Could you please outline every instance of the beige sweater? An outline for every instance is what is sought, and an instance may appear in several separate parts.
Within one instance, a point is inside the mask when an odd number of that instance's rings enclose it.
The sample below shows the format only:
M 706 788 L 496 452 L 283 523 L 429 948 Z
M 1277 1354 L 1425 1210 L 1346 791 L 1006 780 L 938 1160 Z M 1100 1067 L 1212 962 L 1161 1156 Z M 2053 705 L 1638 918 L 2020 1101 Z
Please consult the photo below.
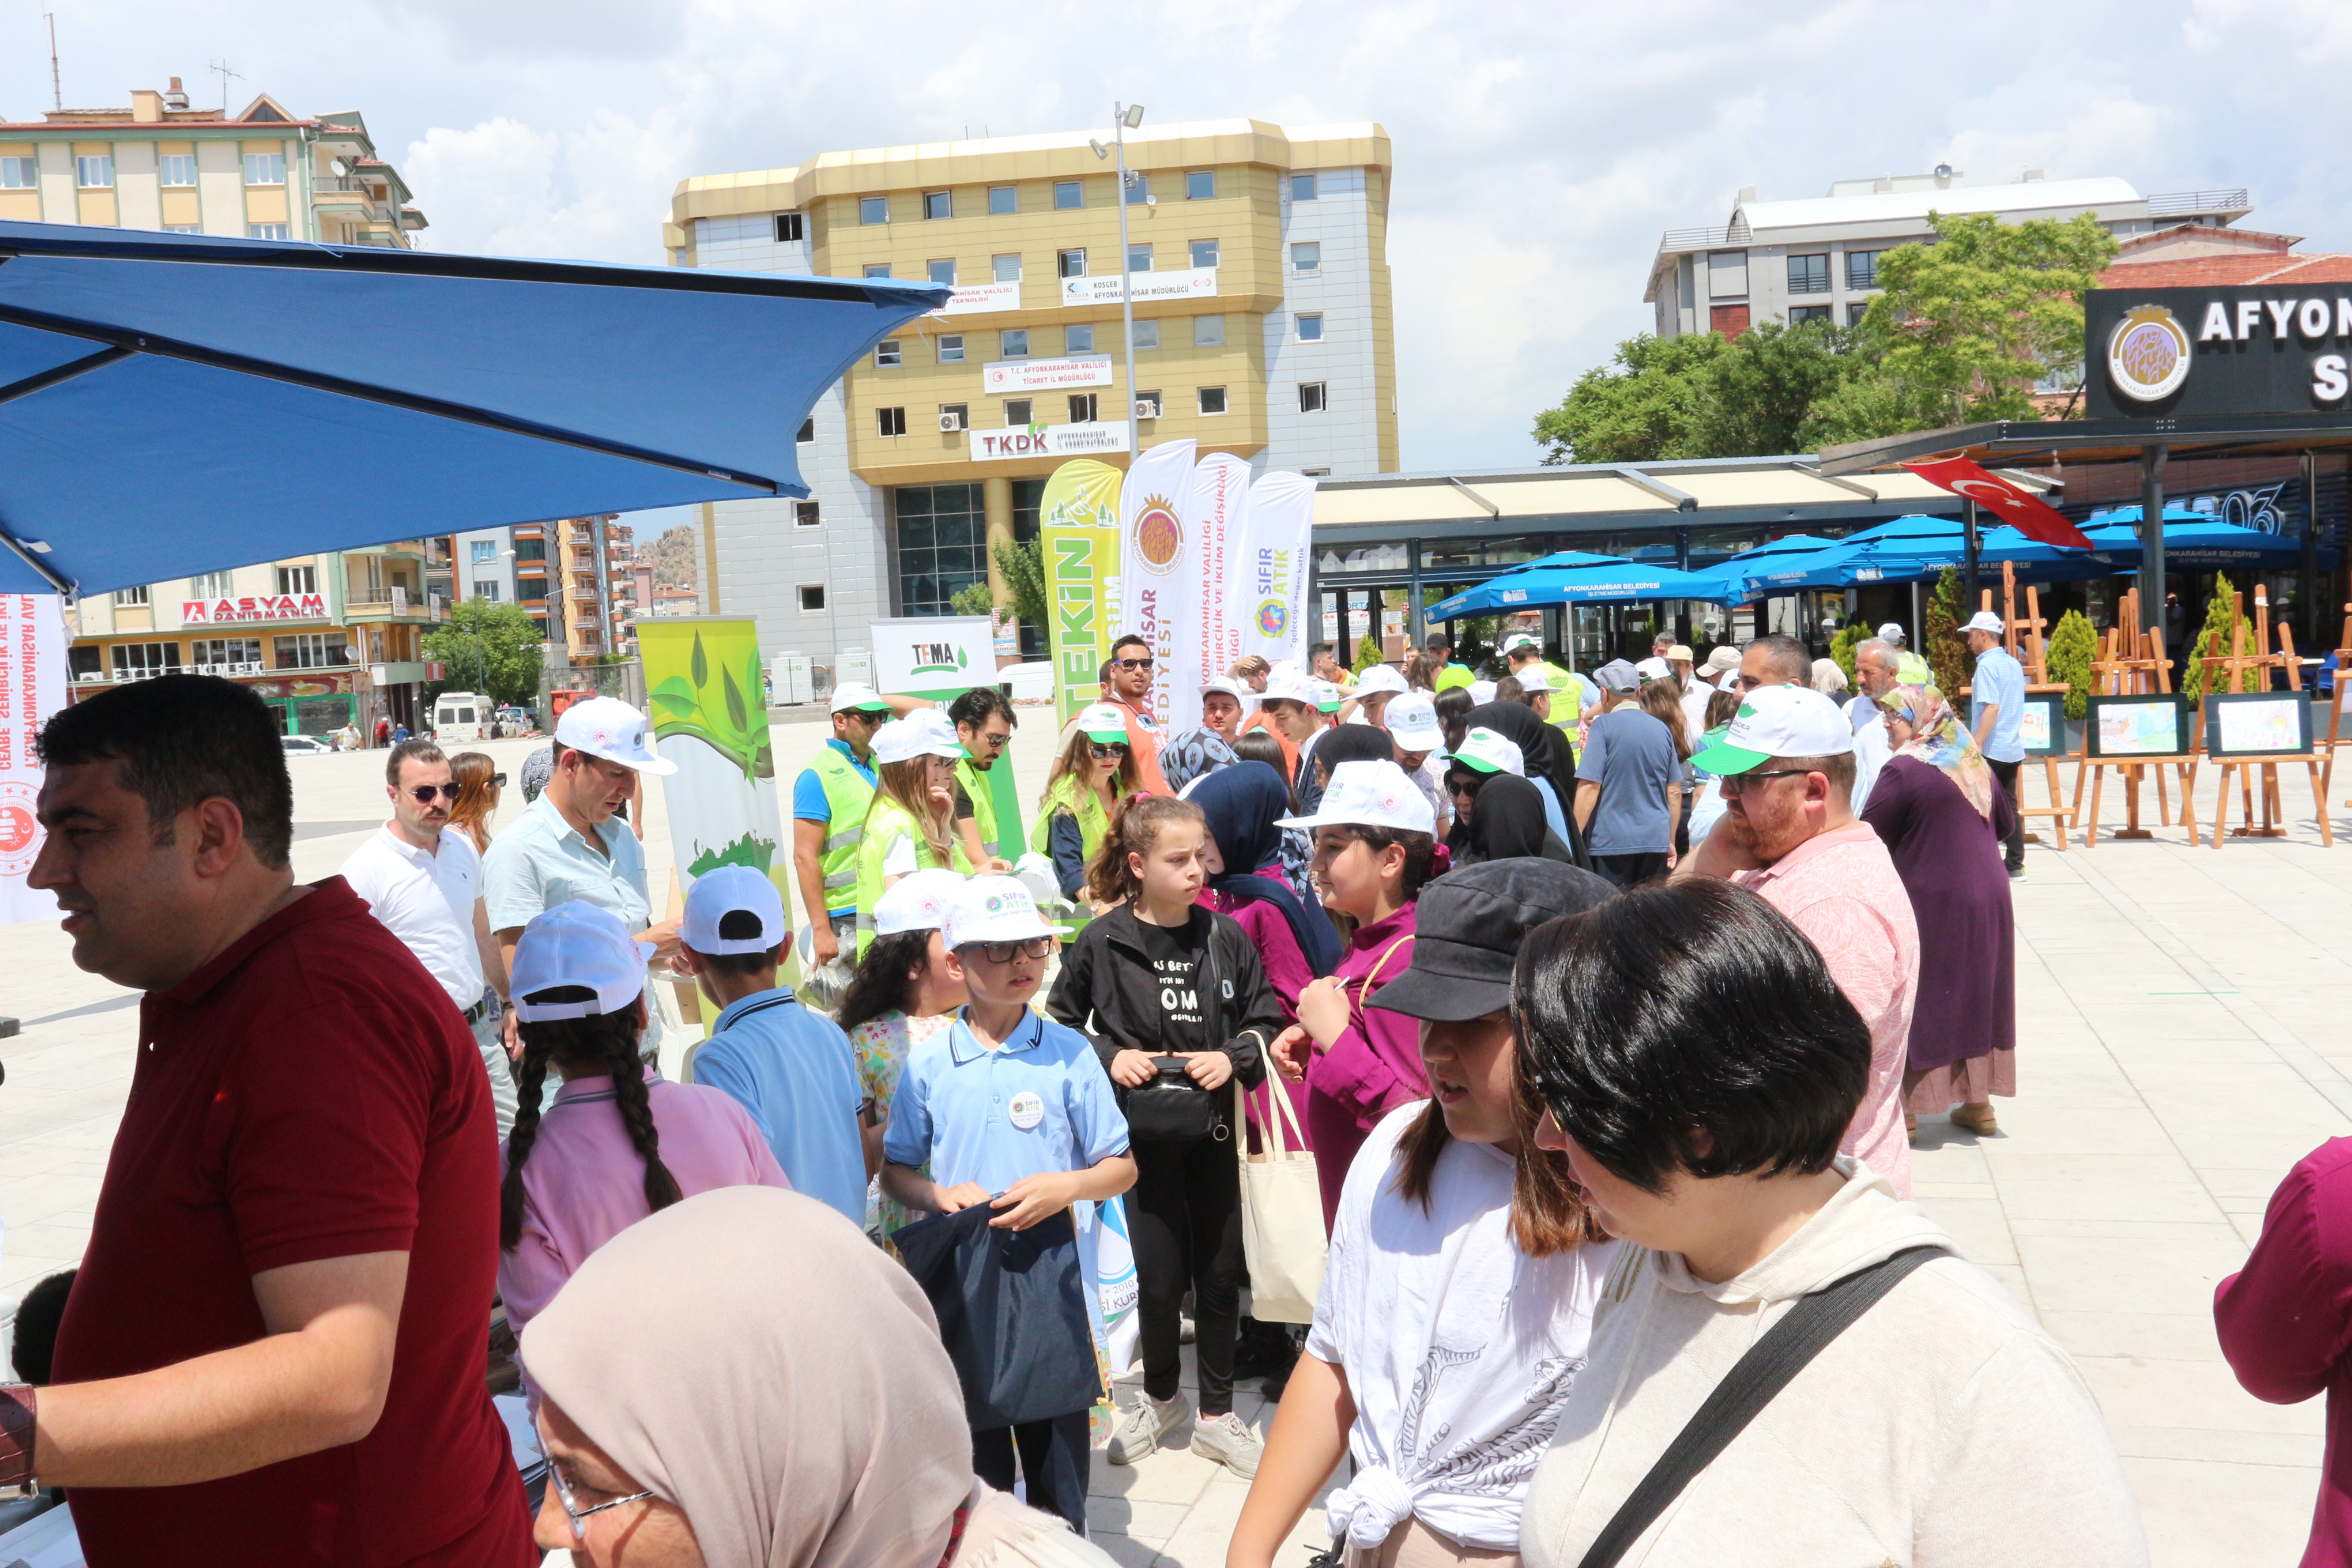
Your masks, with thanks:
M 1527 1568 L 1574 1568 L 1617 1508 L 1745 1351 L 1801 1296 L 1907 1247 L 1932 1242 L 1953 1251 L 1917 1268 L 1809 1364 L 1627 1551 L 1621 1563 L 1655 1568 L 2096 1568 L 2148 1562 L 2138 1510 L 2094 1397 L 2066 1352 L 1991 1279 L 1961 1258 L 1948 1235 L 1870 1173 L 1840 1157 L 1848 1184 L 1790 1241 L 1737 1279 L 1710 1286 L 1692 1277 L 1682 1257 L 1627 1247 L 1603 1292 L 1586 1365 L 1526 1500 L 1521 1547 Z

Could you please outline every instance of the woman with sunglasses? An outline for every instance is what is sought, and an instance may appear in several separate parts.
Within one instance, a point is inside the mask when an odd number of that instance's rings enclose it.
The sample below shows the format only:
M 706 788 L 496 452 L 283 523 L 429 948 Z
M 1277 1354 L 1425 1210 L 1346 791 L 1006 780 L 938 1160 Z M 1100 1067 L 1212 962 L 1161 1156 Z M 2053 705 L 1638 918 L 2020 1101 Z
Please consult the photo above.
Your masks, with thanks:
M 1052 858 L 1059 889 L 1066 899 L 1076 901 L 1086 893 L 1088 867 L 1099 852 L 1119 805 L 1143 789 L 1121 709 L 1099 702 L 1082 710 L 1065 749 L 1054 764 L 1031 837 L 1030 848 Z
M 451 758 L 452 780 L 458 793 L 449 810 L 449 826 L 460 829 L 473 841 L 478 852 L 487 853 L 490 838 L 489 821 L 498 810 L 507 775 L 498 771 L 492 759 L 484 753 L 467 752 Z
M 953 763 L 966 755 L 951 724 L 938 709 L 924 709 L 881 726 L 874 734 L 871 752 L 877 781 L 854 859 L 856 952 L 861 958 L 874 940 L 877 906 L 885 890 L 903 878 L 926 868 L 968 872 L 971 867 L 953 829 Z

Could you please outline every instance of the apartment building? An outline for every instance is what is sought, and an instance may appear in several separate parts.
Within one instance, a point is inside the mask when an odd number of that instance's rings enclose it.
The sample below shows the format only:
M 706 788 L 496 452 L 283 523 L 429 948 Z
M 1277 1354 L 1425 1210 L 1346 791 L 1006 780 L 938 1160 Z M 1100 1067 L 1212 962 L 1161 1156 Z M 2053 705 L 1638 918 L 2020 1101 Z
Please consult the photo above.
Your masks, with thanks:
M 1722 226 L 1670 229 L 1664 233 L 1643 300 L 1654 308 L 1654 332 L 1664 338 L 1706 330 L 1735 337 L 1764 321 L 1853 322 L 1877 290 L 1876 260 L 1887 248 L 1933 238 L 1929 215 L 1994 214 L 2010 222 L 2092 215 L 2121 240 L 2185 225 L 2224 227 L 2253 210 L 2245 188 L 2142 195 L 2126 180 L 2111 177 L 2050 180 L 2038 169 L 2004 183 L 1972 183 L 1966 172 L 1940 164 L 1930 174 L 1836 181 L 1824 197 L 1764 202 L 1752 186 L 1738 192 L 1729 220 Z
M 721 502 L 703 509 L 708 612 L 756 616 L 765 650 L 810 653 L 826 668 L 838 651 L 866 648 L 870 617 L 945 614 L 959 589 L 996 577 L 992 543 L 1033 535 L 1045 478 L 1073 455 L 1127 462 L 1130 399 L 1139 446 L 1187 437 L 1266 467 L 1339 476 L 1390 472 L 1399 467 L 1387 229 L 1391 146 L 1379 124 L 1297 128 L 1237 119 L 1127 131 L 1123 194 L 1108 129 L 823 153 L 796 167 L 689 178 L 677 187 L 663 239 L 672 265 L 768 272 L 929 279 L 955 289 L 947 307 L 884 342 L 826 392 L 799 436 L 807 500 Z M 1122 290 L 1132 284 L 1136 340 L 1131 365 L 1123 342 Z
M 215 236 L 409 248 L 426 222 L 397 171 L 381 156 L 357 110 L 299 117 L 264 92 L 232 117 L 221 109 L 193 109 L 178 77 L 164 89 L 133 89 L 129 108 L 55 110 L 37 121 L 0 121 L 0 219 L 126 227 Z

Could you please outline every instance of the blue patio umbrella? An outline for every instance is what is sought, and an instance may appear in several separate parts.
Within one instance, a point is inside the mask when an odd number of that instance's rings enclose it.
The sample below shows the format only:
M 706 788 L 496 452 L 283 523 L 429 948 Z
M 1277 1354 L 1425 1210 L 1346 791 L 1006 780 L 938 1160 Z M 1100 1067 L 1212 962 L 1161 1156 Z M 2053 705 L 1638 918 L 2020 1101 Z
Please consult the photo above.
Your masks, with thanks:
M 1570 552 L 1558 554 L 1500 575 L 1432 605 L 1424 613 L 1428 619 L 1442 620 L 1559 604 L 1691 599 L 1719 602 L 1727 597 L 1723 584 L 1711 576 L 1622 558 Z
M 720 500 L 805 495 L 794 439 L 816 398 L 883 334 L 947 300 L 936 285 L 492 258 L 19 223 L 0 226 L 0 591 L 95 593 L 274 558 L 553 518 Z
M 1798 587 L 1831 585 L 1801 581 L 1843 546 L 1843 541 L 1793 533 L 1694 570 L 1694 574 L 1716 578 L 1736 601 L 1793 591 Z
M 2206 513 L 2169 505 L 2164 509 L 2164 551 L 2168 569 L 2205 570 L 2290 570 L 2301 565 L 2302 540 L 2223 522 Z M 2099 514 L 2083 527 L 2094 544 L 2094 555 L 2116 563 L 2110 570 L 2137 570 L 2142 552 L 2138 532 L 2143 508 L 2131 506 Z M 2333 567 L 2336 552 L 2323 546 L 2318 553 L 2323 566 Z

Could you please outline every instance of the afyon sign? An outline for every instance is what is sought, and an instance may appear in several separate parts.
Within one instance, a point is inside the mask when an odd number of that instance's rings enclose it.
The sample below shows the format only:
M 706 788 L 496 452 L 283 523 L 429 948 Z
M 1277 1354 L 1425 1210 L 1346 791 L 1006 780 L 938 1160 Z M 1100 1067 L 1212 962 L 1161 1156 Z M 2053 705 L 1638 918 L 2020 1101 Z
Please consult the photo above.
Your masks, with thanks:
M 2085 298 L 2085 413 L 2092 418 L 2164 416 L 2210 417 L 2344 409 L 2352 381 L 2352 286 L 2322 286 L 2310 292 L 2256 286 L 2090 291 Z

